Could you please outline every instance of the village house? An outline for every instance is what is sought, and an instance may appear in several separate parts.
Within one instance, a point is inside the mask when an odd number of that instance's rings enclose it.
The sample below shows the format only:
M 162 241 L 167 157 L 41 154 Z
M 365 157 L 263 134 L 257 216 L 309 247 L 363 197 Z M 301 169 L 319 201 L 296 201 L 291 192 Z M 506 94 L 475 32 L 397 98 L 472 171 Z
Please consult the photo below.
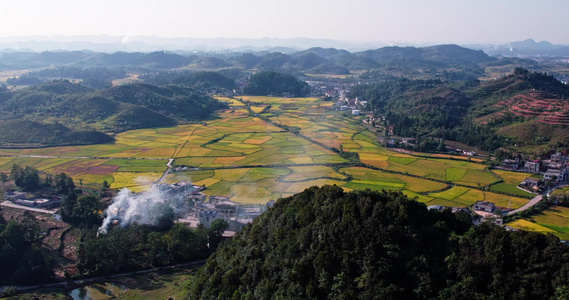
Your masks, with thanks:
M 540 161 L 536 161 L 525 161 L 524 165 L 524 169 L 526 172 L 533 173 L 538 173 L 540 170 Z
M 211 223 L 217 219 L 218 219 L 217 216 L 218 213 L 215 211 L 204 211 L 199 213 L 199 224 L 204 224 L 202 225 L 206 228 L 210 228 L 211 227 Z
M 502 167 L 506 169 L 513 170 L 519 169 L 518 168 L 519 164 L 519 160 L 517 159 L 504 159 L 502 163 Z
M 360 114 L 360 110 L 354 109 L 353 111 L 352 109 L 352 114 L 356 116 L 358 116 Z
M 523 186 L 527 187 L 536 188 L 539 186 L 540 180 L 536 178 L 527 177 L 529 178 L 525 178 L 520 185 Z
M 189 199 L 197 203 L 202 203 L 206 201 L 206 195 L 201 192 L 197 191 L 199 190 L 195 190 L 191 192 L 190 192 L 188 196 L 189 196 Z
M 558 152 L 550 156 L 550 159 L 551 163 L 558 163 L 562 165 L 568 164 L 567 163 L 567 156 L 563 155 L 563 154 Z
M 560 169 L 564 166 L 563 164 L 549 161 L 548 163 L 547 160 L 545 165 L 546 169 Z
M 226 219 L 231 219 L 229 218 L 234 217 L 237 215 L 238 205 L 237 203 L 230 201 L 222 201 L 220 202 L 215 204 L 215 210 L 217 211 L 221 218 Z
M 565 172 L 558 169 L 548 169 L 544 174 L 544 180 L 560 181 L 564 181 L 565 177 L 564 179 Z
M 14 201 L 18 200 L 22 200 L 26 199 L 26 195 L 24 192 L 14 191 L 9 191 L 4 194 L 4 199 L 7 200 L 14 202 Z
M 414 138 L 403 138 L 402 141 L 403 144 L 414 146 L 416 142 L 416 139 Z
M 495 208 L 495 204 L 491 202 L 485 201 L 478 201 L 474 204 L 473 209 L 476 211 L 493 212 Z

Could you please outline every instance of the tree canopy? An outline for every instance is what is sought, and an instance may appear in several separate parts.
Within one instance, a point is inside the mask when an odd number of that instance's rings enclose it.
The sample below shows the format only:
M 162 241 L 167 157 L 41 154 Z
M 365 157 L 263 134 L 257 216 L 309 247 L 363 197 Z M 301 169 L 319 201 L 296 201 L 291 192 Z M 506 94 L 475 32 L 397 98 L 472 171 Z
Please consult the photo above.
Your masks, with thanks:
M 291 75 L 270 71 L 262 71 L 254 74 L 250 77 L 248 85 L 244 89 L 244 94 L 257 95 L 270 95 L 281 96 L 285 93 L 289 93 L 297 97 L 301 97 L 307 95 L 309 92 L 309 87 L 307 83 L 298 79 Z
M 189 299 L 443 299 L 550 299 L 554 294 L 568 291 L 566 283 L 569 278 L 569 258 L 565 254 L 569 248 L 553 236 L 521 231 L 512 233 L 490 224 L 472 227 L 469 216 L 463 213 L 453 214 L 449 209 L 442 212 L 427 209 L 425 205 L 410 199 L 398 192 L 355 191 L 347 193 L 337 186 L 326 186 L 321 188 L 313 187 L 297 195 L 280 200 L 268 211 L 219 248 L 199 271 L 189 293 Z

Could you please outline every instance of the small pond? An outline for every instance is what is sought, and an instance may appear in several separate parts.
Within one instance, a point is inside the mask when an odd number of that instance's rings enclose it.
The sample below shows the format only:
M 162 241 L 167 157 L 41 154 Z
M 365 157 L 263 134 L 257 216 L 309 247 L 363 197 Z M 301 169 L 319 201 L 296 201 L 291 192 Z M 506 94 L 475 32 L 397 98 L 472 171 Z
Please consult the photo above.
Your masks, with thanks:
M 124 285 L 116 285 L 113 283 L 99 283 L 81 287 L 73 290 L 68 294 L 75 300 L 90 300 L 107 299 L 119 297 L 121 292 L 127 289 Z

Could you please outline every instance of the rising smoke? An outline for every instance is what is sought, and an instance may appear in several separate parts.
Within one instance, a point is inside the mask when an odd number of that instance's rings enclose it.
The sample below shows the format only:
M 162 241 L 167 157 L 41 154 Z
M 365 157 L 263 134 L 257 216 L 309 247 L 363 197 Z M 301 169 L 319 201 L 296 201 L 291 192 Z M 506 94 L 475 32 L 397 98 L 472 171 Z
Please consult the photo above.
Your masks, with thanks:
M 189 201 L 187 195 L 184 191 L 177 191 L 167 188 L 167 185 L 158 186 L 154 184 L 148 191 L 139 193 L 132 193 L 129 189 L 124 188 L 112 198 L 112 204 L 105 210 L 105 218 L 97 233 L 100 234 L 107 234 L 110 225 L 115 224 L 124 227 L 135 222 L 139 224 L 145 224 L 153 226 L 159 226 L 165 221 L 172 220 L 176 216 L 182 215 L 185 212 L 189 211 Z

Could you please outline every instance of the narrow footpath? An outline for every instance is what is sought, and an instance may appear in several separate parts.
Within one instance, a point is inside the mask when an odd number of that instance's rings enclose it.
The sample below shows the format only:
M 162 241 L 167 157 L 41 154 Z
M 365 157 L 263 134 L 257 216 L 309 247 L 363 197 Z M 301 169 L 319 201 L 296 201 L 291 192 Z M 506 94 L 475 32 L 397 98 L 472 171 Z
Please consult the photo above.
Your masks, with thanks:
M 172 168 L 172 163 L 174 160 L 175 159 L 171 158 L 168 160 L 167 167 L 168 167 L 162 175 L 155 183 L 155 184 L 159 184 L 166 176 L 171 170 Z

